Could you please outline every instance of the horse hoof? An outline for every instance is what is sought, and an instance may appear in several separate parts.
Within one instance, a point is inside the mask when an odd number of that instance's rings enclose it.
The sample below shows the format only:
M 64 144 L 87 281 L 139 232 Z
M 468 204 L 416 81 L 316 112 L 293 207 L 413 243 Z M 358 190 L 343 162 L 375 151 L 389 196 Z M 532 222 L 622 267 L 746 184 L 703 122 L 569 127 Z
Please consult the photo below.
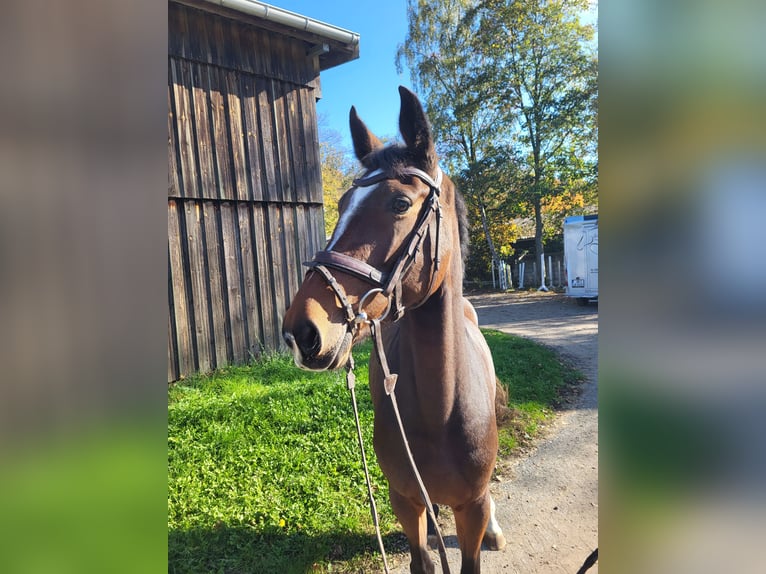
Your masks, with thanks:
M 494 534 L 486 533 L 483 539 L 483 541 L 487 549 L 491 551 L 498 551 L 504 549 L 506 545 L 506 540 L 502 532 Z

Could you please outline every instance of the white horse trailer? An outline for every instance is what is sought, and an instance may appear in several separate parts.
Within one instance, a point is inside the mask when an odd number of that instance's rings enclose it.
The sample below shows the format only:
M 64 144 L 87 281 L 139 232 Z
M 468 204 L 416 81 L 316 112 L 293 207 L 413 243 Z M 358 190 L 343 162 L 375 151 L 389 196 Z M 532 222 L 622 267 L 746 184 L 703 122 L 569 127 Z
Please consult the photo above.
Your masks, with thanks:
M 598 300 L 598 214 L 575 216 L 567 217 L 564 222 L 563 230 L 564 242 L 564 259 L 566 278 L 566 295 L 577 299 L 578 304 L 585 305 L 589 300 Z

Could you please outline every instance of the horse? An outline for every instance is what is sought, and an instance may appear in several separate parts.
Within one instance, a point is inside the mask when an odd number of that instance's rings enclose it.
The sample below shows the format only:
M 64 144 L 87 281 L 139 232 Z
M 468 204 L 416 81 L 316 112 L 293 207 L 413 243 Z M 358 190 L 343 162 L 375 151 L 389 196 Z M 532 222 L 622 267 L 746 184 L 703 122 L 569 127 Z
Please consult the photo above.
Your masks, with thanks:
M 440 169 L 429 121 L 416 94 L 401 86 L 399 125 L 404 144 L 385 145 L 367 127 L 352 106 L 349 117 L 354 152 L 365 172 L 339 200 L 339 221 L 325 249 L 316 254 L 283 319 L 283 337 L 299 367 L 310 370 L 334 370 L 349 365 L 352 346 L 369 335 L 374 325 L 367 317 L 377 317 L 382 347 L 374 346 L 370 362 L 370 388 L 374 410 L 374 447 L 378 462 L 388 482 L 390 502 L 409 542 L 411 574 L 434 573 L 434 564 L 428 553 L 426 505 L 408 460 L 388 391 L 395 383 L 401 417 L 414 460 L 433 503 L 452 507 L 461 555 L 461 574 L 479 574 L 482 540 L 490 550 L 505 547 L 505 539 L 496 519 L 488 485 L 495 465 L 498 443 L 495 410 L 496 379 L 490 350 L 479 329 L 477 313 L 461 291 L 468 231 L 465 204 L 455 185 Z

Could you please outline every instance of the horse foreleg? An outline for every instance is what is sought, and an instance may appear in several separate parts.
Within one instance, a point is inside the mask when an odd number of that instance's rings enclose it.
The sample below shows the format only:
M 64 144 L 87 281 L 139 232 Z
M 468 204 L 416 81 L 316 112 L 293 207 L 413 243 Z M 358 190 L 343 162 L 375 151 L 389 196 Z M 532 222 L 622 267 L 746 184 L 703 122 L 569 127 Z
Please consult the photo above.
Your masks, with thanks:
M 388 489 L 392 508 L 403 528 L 409 543 L 411 557 L 410 570 L 411 574 L 434 574 L 435 570 L 433 562 L 430 557 L 427 546 L 427 515 L 425 507 L 420 501 L 414 501 L 401 495 L 392 489 Z
M 462 558 L 460 574 L 480 574 L 480 553 L 482 540 L 491 514 L 491 500 L 487 491 L 483 496 L 454 510 L 457 534 Z

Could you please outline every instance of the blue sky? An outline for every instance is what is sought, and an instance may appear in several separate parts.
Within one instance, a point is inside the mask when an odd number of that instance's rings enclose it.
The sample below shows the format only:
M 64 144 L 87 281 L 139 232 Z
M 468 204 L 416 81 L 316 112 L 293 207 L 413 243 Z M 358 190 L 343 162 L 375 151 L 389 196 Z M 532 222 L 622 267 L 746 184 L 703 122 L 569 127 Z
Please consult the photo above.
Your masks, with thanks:
M 349 108 L 354 105 L 363 121 L 378 136 L 398 137 L 399 96 L 397 89 L 400 84 L 412 89 L 409 70 L 405 66 L 401 75 L 396 73 L 395 58 L 397 46 L 404 41 L 407 31 L 406 0 L 265 0 L 272 5 L 355 32 L 360 34 L 360 55 L 358 59 L 322 72 L 321 77 L 323 98 L 317 103 L 317 112 L 326 119 L 327 127 L 339 133 L 345 146 L 351 151 L 351 143 L 348 125 Z M 591 9 L 585 19 L 592 22 L 596 19 L 598 1 L 591 0 Z
M 328 1 L 310 0 L 265 0 L 271 4 L 360 34 L 360 55 L 358 59 L 325 71 L 321 73 L 322 98 L 317 104 L 317 111 L 326 118 L 328 127 L 340 133 L 344 145 L 351 149 L 348 121 L 349 108 L 354 104 L 361 118 L 377 136 L 398 136 L 399 95 L 397 89 L 400 84 L 411 88 L 409 71 L 405 69 L 401 75 L 396 74 L 395 57 L 398 44 L 404 41 L 407 29 L 406 0 L 332 0 Z

